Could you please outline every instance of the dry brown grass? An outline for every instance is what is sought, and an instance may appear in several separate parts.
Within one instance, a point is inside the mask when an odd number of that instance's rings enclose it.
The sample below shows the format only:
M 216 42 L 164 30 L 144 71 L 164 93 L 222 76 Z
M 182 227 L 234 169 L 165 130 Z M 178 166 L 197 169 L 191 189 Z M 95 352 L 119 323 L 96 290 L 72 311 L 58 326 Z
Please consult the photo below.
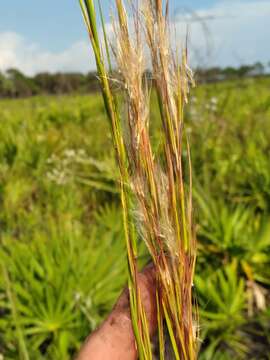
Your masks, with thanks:
M 144 0 L 132 3 L 130 8 L 132 15 L 129 20 L 122 0 L 115 0 L 117 16 L 113 24 L 115 39 L 113 54 L 124 85 L 126 112 L 121 117 L 118 110 L 115 96 L 111 90 L 108 72 L 105 65 L 106 61 L 102 54 L 94 20 L 94 3 L 88 0 L 81 3 L 93 47 L 95 52 L 105 104 L 112 127 L 112 131 L 121 177 L 121 194 L 129 264 L 131 308 L 135 335 L 140 359 L 152 359 L 151 346 L 145 313 L 141 303 L 139 290 L 136 281 L 138 271 L 136 243 L 140 237 L 145 242 L 156 268 L 158 281 L 157 300 L 159 332 L 160 360 L 165 358 L 164 332 L 167 327 L 174 354 L 176 359 L 192 360 L 198 356 L 196 343 L 197 335 L 195 312 L 192 300 L 192 288 L 196 256 L 196 243 L 192 215 L 192 177 L 188 143 L 184 130 L 184 106 L 188 99 L 189 87 L 192 82 L 192 74 L 187 64 L 187 53 L 185 48 L 180 56 L 178 51 L 172 49 L 168 13 L 169 1 L 163 4 L 161 0 Z M 150 90 L 144 78 L 149 52 L 150 56 L 154 88 L 158 95 L 163 134 L 163 153 L 159 158 L 154 155 L 150 138 Z M 185 166 L 183 164 L 183 147 L 188 154 Z

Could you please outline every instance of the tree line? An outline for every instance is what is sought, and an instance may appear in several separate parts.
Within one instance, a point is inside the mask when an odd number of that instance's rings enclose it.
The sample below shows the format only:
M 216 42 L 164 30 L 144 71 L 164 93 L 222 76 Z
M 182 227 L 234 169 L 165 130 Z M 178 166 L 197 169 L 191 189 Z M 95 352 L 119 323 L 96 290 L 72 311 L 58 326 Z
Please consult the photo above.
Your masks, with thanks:
M 34 96 L 44 94 L 60 95 L 63 94 L 96 92 L 99 88 L 97 74 L 94 72 L 90 72 L 86 74 L 78 73 L 57 73 L 53 74 L 45 72 L 32 76 L 33 77 L 27 76 L 17 69 L 10 69 L 5 72 L 0 73 L 0 97 L 8 97 L 13 98 Z M 258 61 L 257 63 L 250 65 L 243 65 L 236 68 L 232 67 L 220 68 L 222 67 L 198 68 L 195 71 L 195 77 L 198 82 L 213 82 L 246 77 L 249 76 L 260 76 L 267 73 L 267 67 Z M 151 73 L 147 72 L 147 77 L 151 77 Z
M 27 76 L 17 69 L 9 69 L 4 73 L 0 73 L 0 97 L 9 97 L 11 98 L 26 97 L 44 94 L 49 94 L 56 95 L 67 94 L 76 92 L 85 93 L 97 91 L 99 86 L 96 72 L 89 72 L 88 74 L 76 73 L 57 73 L 53 74 L 49 73 L 40 73 L 31 77 Z

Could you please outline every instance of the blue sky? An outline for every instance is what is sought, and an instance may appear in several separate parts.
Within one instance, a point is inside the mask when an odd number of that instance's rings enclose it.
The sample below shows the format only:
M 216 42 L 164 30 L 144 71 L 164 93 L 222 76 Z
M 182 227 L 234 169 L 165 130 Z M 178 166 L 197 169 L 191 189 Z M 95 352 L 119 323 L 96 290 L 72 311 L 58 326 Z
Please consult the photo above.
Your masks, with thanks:
M 18 33 L 31 40 L 39 43 L 48 49 L 54 50 L 58 51 L 65 48 L 72 43 L 79 40 L 85 35 L 85 31 L 81 17 L 78 0 L 48 0 L 44 1 L 30 0 L 0 0 L 0 14 L 2 14 L 0 19 L 0 32 L 4 32 L 9 31 Z M 174 9 L 178 9 L 183 6 L 187 6 L 196 9 L 200 7 L 206 7 L 216 2 L 215 0 L 174 0 L 171 2 Z M 112 0 L 102 0 L 102 4 L 107 20 L 109 17 Z
M 30 0 L 0 0 L 0 71 L 14 65 L 29 74 L 39 71 L 78 70 L 86 71 L 94 66 L 87 42 L 87 37 L 81 17 L 78 0 L 48 0 L 44 1 Z M 270 0 L 171 0 L 172 12 L 172 22 L 181 34 L 184 27 L 184 22 L 188 22 L 193 17 L 183 14 L 183 10 L 194 11 L 200 18 L 205 19 L 204 24 L 192 21 L 190 26 L 191 32 L 191 42 L 190 46 L 194 57 L 194 63 L 207 62 L 211 64 L 232 65 L 259 60 L 265 62 L 270 61 L 269 35 Z M 101 0 L 106 14 L 106 21 L 109 22 L 109 16 L 112 0 Z

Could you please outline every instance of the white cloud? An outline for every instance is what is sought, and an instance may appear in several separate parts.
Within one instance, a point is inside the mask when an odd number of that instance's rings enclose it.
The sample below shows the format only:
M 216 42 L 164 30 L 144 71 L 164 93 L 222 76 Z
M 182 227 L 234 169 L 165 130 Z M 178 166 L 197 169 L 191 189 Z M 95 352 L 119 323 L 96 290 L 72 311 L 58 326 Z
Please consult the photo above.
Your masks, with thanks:
M 268 62 L 270 59 L 270 48 L 269 44 L 270 32 L 269 22 L 270 14 L 270 0 L 238 1 L 227 1 L 218 2 L 210 8 L 198 10 L 195 14 L 176 15 L 175 26 L 178 33 L 183 33 L 183 24 L 189 23 L 190 35 L 190 45 L 193 61 L 197 64 L 201 64 L 220 65 L 224 66 L 229 65 L 238 65 L 244 63 L 252 63 L 257 61 Z
M 94 59 L 88 42 L 83 40 L 75 43 L 63 51 L 59 52 L 55 52 L 44 50 L 37 44 L 33 43 L 16 33 L 10 32 L 3 33 L 0 33 L 0 70 L 4 71 L 10 68 L 15 68 L 19 69 L 29 76 L 38 72 L 47 71 L 53 72 L 62 71 L 80 71 L 84 72 L 94 68 Z
M 243 63 L 251 63 L 257 61 L 268 62 L 270 58 L 270 48 L 269 44 L 270 32 L 269 22 L 270 14 L 270 0 L 252 0 L 248 1 L 234 0 L 225 0 L 218 2 L 210 8 L 196 11 L 196 15 L 180 14 L 176 15 L 173 25 L 175 29 L 177 39 L 183 39 L 186 28 L 185 24 L 189 23 L 190 42 L 189 46 L 193 65 L 237 65 Z M 13 67 L 17 68 L 29 75 L 43 71 L 80 71 L 85 72 L 96 67 L 89 42 L 85 40 L 78 41 L 63 51 L 55 52 L 43 49 L 40 44 L 36 44 L 16 33 L 10 32 L 0 33 L 0 71 Z M 111 30 L 110 23 L 106 26 Z

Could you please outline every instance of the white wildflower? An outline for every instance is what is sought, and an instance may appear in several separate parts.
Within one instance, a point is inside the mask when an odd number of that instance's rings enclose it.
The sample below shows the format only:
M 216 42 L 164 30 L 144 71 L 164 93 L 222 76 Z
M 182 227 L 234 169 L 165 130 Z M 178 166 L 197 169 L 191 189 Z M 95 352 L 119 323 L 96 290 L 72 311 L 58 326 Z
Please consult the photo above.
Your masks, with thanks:
M 76 153 L 74 149 L 66 149 L 64 152 L 64 156 L 71 158 L 75 157 L 76 155 Z

